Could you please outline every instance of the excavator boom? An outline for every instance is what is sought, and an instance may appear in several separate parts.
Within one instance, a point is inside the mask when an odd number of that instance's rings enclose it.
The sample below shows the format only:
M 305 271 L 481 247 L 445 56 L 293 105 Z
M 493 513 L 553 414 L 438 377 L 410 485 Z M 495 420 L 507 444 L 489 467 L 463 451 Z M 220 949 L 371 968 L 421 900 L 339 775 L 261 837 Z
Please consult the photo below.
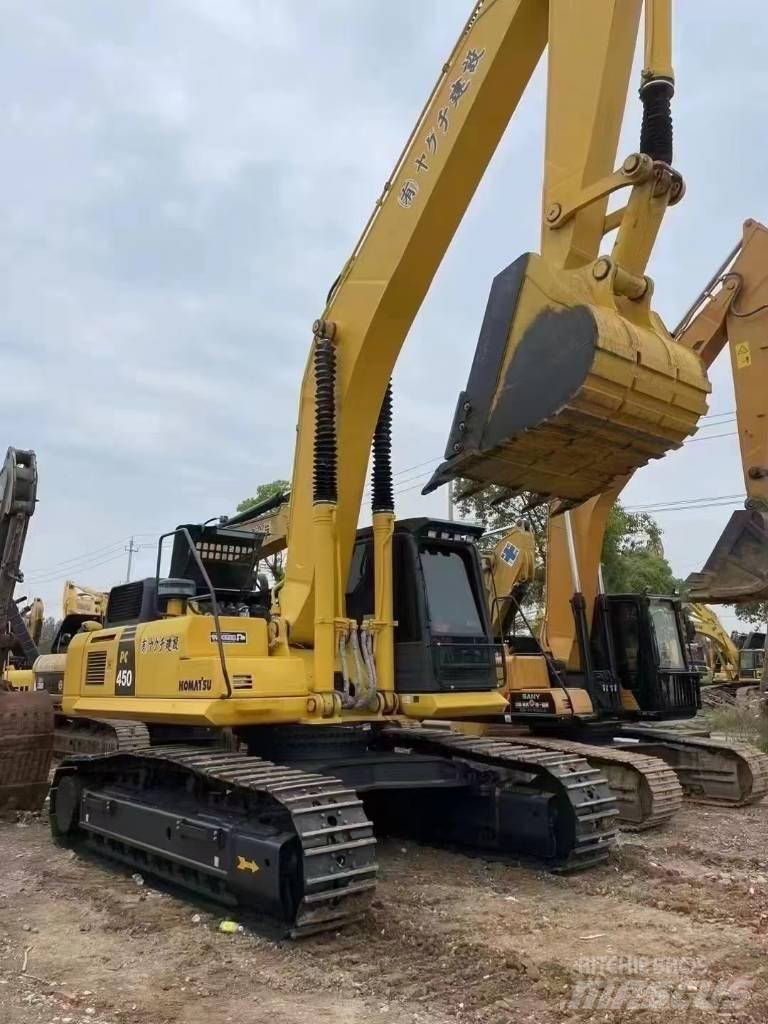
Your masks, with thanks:
M 709 639 L 713 645 L 716 658 L 715 669 L 715 674 L 721 674 L 726 680 L 735 681 L 739 676 L 739 651 L 717 616 L 708 606 L 698 603 L 691 603 L 686 605 L 685 612 L 689 620 L 698 634 Z
M 459 475 L 518 487 L 525 473 L 535 476 L 528 489 L 579 502 L 683 441 L 702 415 L 709 386 L 697 356 L 673 344 L 650 307 L 652 285 L 644 270 L 667 207 L 683 196 L 682 177 L 671 168 L 670 3 L 659 0 L 646 2 L 646 64 L 641 87 L 645 113 L 641 153 L 631 154 L 616 171 L 616 154 L 641 12 L 642 0 L 499 0 L 477 3 L 352 256 L 344 268 L 315 327 L 315 345 L 303 381 L 291 496 L 287 567 L 279 603 L 294 642 L 334 650 L 333 636 L 319 642 L 317 626 L 338 616 L 357 526 L 371 440 L 397 355 L 441 259 L 547 43 L 549 47 L 547 118 L 541 254 L 526 254 L 496 277 L 468 389 L 460 398 L 445 462 L 430 487 Z M 626 207 L 608 216 L 608 197 L 620 190 L 630 191 Z M 619 228 L 610 257 L 599 258 L 602 238 Z M 318 671 L 328 677 L 331 655 L 316 657 Z
M 10 623 L 15 606 L 11 609 L 15 585 L 23 579 L 21 572 L 21 559 L 30 518 L 34 512 L 35 507 L 37 480 L 36 460 L 33 452 L 9 448 L 0 472 L 0 675 L 5 664 L 5 652 L 9 649 Z

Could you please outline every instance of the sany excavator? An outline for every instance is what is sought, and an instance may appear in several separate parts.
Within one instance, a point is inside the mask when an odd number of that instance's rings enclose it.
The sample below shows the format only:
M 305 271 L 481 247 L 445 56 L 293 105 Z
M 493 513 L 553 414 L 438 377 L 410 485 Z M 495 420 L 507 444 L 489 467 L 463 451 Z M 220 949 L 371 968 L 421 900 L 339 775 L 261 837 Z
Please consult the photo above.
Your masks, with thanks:
M 395 522 L 390 457 L 391 395 L 389 381 L 401 346 L 450 240 L 547 44 L 549 60 L 541 255 L 524 255 L 497 278 L 480 340 L 485 384 L 462 401 L 451 449 L 464 454 L 477 446 L 477 424 L 492 419 L 492 473 L 514 463 L 536 477 L 527 485 L 576 505 L 617 486 L 640 466 L 683 442 L 704 414 L 709 383 L 700 355 L 674 342 L 650 307 L 652 286 L 644 271 L 667 207 L 683 198 L 683 179 L 671 165 L 670 3 L 646 1 L 641 146 L 613 169 L 643 4 L 638 0 L 486 0 L 476 3 L 363 233 L 318 317 L 302 386 L 288 521 L 286 575 L 274 589 L 253 587 L 259 535 L 228 524 L 180 527 L 161 540 L 156 575 L 111 590 L 104 628 L 79 633 L 69 642 L 62 710 L 73 719 L 118 718 L 146 722 L 153 745 L 140 750 L 66 758 L 50 790 L 53 836 L 220 899 L 251 904 L 295 936 L 341 926 L 367 910 L 377 872 L 373 822 L 419 838 L 503 854 L 532 856 L 568 871 L 605 861 L 614 839 L 617 807 L 603 775 L 579 755 L 430 728 L 429 721 L 499 715 L 507 708 L 472 526 L 422 519 Z M 665 714 L 683 713 L 698 701 L 695 681 L 661 691 Z M 371 446 L 373 451 L 371 528 L 357 530 Z M 210 737 L 231 729 L 242 747 L 237 751 L 211 746 Z M 608 215 L 608 198 L 624 189 L 627 205 Z M 604 235 L 618 232 L 610 257 L 599 254 Z M 170 540 L 170 576 L 159 573 Z
M 8 448 L 0 473 L 0 807 L 22 810 L 37 809 L 42 806 L 48 789 L 48 779 L 52 750 L 53 709 L 48 695 L 14 691 L 6 680 L 6 666 L 13 648 L 20 644 L 23 658 L 35 657 L 36 646 L 13 599 L 16 584 L 23 581 L 21 559 L 30 519 L 35 511 L 37 484 L 36 458 L 34 452 Z
M 589 691 L 578 693 L 565 665 L 555 660 L 522 610 L 522 602 L 536 570 L 533 535 L 524 523 L 492 532 L 502 534 L 492 551 L 482 554 L 487 598 L 495 638 L 504 651 L 505 685 L 510 704 L 505 718 L 476 723 L 453 724 L 465 734 L 502 737 L 511 742 L 540 745 L 544 749 L 570 751 L 584 757 L 606 776 L 619 808 L 619 825 L 626 830 L 643 830 L 663 824 L 679 809 L 685 792 L 709 802 L 736 804 L 757 802 L 766 791 L 759 785 L 766 762 L 759 752 L 743 744 L 729 744 L 701 739 L 707 732 L 697 729 L 697 737 L 674 736 L 674 744 L 691 745 L 689 770 L 678 775 L 662 757 L 640 752 L 631 737 L 620 744 L 605 742 L 615 739 L 616 719 L 592 710 Z M 712 611 L 705 606 L 684 604 L 678 597 L 641 594 L 599 595 L 598 635 L 590 637 L 590 655 L 598 666 L 605 663 L 605 623 L 611 623 L 611 655 L 621 668 L 632 658 L 643 667 L 643 677 L 632 681 L 633 707 L 628 696 L 621 695 L 625 708 L 622 718 L 631 723 L 661 717 L 645 709 L 643 692 L 662 685 L 671 646 L 677 651 L 680 665 L 687 674 L 702 671 L 692 660 L 690 638 L 695 628 L 715 643 L 730 680 L 702 687 L 702 696 L 721 689 L 727 692 L 755 691 L 755 682 L 739 681 L 739 653 Z M 552 714 L 550 687 L 575 691 L 568 696 L 584 710 L 578 718 Z M 637 626 L 633 645 L 617 625 L 629 616 Z M 509 627 L 518 615 L 527 629 L 514 633 Z M 718 758 L 710 779 L 703 770 Z M 533 728 L 536 737 L 529 737 L 526 725 Z M 547 580 L 556 571 L 547 566 Z M 726 757 L 734 766 L 723 769 Z
M 439 481 L 459 476 L 508 486 L 511 493 L 528 489 L 537 478 L 546 498 L 558 498 L 550 507 L 545 592 L 546 606 L 540 644 L 505 637 L 509 720 L 548 737 L 521 741 L 584 756 L 606 775 L 619 802 L 622 825 L 643 829 L 666 821 L 678 809 L 682 792 L 701 800 L 734 805 L 757 802 L 768 793 L 768 757 L 748 745 L 662 731 L 642 723 L 693 716 L 700 705 L 698 672 L 691 660 L 682 601 L 665 595 L 603 594 L 599 562 L 608 512 L 631 475 L 626 473 L 614 486 L 571 510 L 576 490 L 574 481 L 547 480 L 537 463 L 527 471 L 520 462 L 499 459 L 482 434 L 483 405 L 476 405 L 484 353 L 478 349 L 467 389 L 458 402 L 479 408 L 481 421 L 458 454 L 451 456 L 455 425 L 445 463 L 436 472 Z M 745 511 L 734 513 L 703 572 L 688 578 L 695 601 L 757 600 L 768 596 L 768 530 L 766 523 L 768 440 L 765 405 L 768 359 L 762 349 L 760 314 L 768 310 L 768 229 L 748 219 L 741 244 L 734 249 L 674 333 L 674 343 L 682 352 L 696 352 L 708 368 L 726 345 L 730 346 L 747 501 Z M 514 740 L 514 725 L 496 722 L 477 727 L 462 726 L 463 731 Z M 504 384 L 507 393 L 519 387 L 512 359 Z M 512 453 L 528 444 L 526 430 L 511 439 Z M 701 604 L 712 635 L 712 613 Z

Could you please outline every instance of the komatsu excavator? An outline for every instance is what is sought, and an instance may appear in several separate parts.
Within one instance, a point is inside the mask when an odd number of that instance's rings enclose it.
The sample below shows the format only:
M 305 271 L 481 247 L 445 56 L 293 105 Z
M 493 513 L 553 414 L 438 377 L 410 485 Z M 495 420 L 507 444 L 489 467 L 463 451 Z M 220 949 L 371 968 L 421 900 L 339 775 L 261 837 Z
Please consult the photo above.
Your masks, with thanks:
M 652 285 L 644 271 L 667 207 L 683 198 L 683 179 L 671 165 L 670 0 L 646 0 L 640 151 L 614 164 L 643 3 L 639 0 L 481 0 L 475 5 L 363 233 L 317 320 L 302 386 L 288 521 L 286 576 L 271 590 L 253 586 L 259 535 L 230 524 L 180 527 L 160 541 L 156 575 L 111 590 L 104 628 L 79 633 L 69 642 L 62 706 L 68 716 L 137 719 L 147 724 L 153 745 L 130 752 L 68 757 L 57 770 L 51 792 L 51 828 L 56 841 L 85 847 L 205 894 L 257 907 L 296 937 L 356 919 L 370 904 L 377 870 L 373 822 L 427 841 L 446 842 L 499 855 L 532 856 L 567 870 L 604 862 L 614 841 L 616 806 L 603 775 L 577 754 L 431 729 L 430 721 L 502 714 L 507 704 L 475 544 L 478 528 L 421 518 L 395 522 L 390 460 L 391 376 L 399 351 L 449 242 L 547 44 L 549 65 L 541 254 L 521 257 L 496 279 L 478 347 L 487 372 L 461 402 L 451 447 L 459 455 L 477 450 L 479 424 L 491 415 L 485 466 L 523 466 L 535 476 L 531 486 L 574 505 L 616 487 L 638 467 L 682 443 L 704 413 L 709 384 L 700 355 L 674 342 L 650 307 Z M 658 693 L 664 714 L 683 714 L 698 699 L 695 681 Z M 356 530 L 372 445 L 372 527 Z M 227 729 L 237 735 L 239 751 L 207 745 L 206 734 Z M 607 214 L 609 195 L 627 190 L 627 205 Z M 603 236 L 618 232 L 610 255 L 600 255 Z M 159 573 L 170 541 L 170 575 Z
M 660 730 L 643 723 L 692 717 L 700 706 L 698 673 L 690 655 L 682 600 L 662 595 L 604 594 L 599 564 L 608 512 L 632 474 L 627 474 L 612 487 L 571 511 L 573 484 L 541 483 L 547 496 L 562 499 L 550 504 L 544 625 L 537 642 L 506 637 L 508 722 L 461 727 L 464 732 L 514 740 L 516 724 L 525 724 L 547 739 L 526 737 L 520 742 L 581 755 L 606 774 L 619 804 L 623 827 L 646 828 L 666 822 L 678 809 L 683 792 L 700 800 L 735 805 L 754 803 L 768 794 L 768 756 L 748 745 Z M 708 368 L 726 345 L 730 347 L 747 502 L 745 511 L 735 512 L 702 573 L 693 574 L 687 582 L 696 601 L 757 600 L 768 596 L 768 489 L 768 431 L 765 407 L 768 361 L 761 343 L 768 306 L 768 228 L 748 219 L 743 236 L 674 332 L 674 343 L 681 351 L 696 352 Z M 509 485 L 511 493 L 525 489 L 545 470 L 535 464 L 531 475 L 483 450 L 484 441 L 473 441 L 468 450 L 449 456 L 434 477 L 439 482 L 464 474 L 473 479 Z M 460 408 L 477 385 L 483 351 L 477 351 L 467 391 L 459 395 Z M 507 372 L 507 389 L 520 387 L 512 363 Z M 524 431 L 512 438 L 512 451 L 528 444 Z M 711 633 L 713 615 L 702 604 Z
M 34 452 L 8 448 L 0 473 L 0 809 L 33 810 L 42 807 L 48 788 L 48 776 L 52 752 L 53 708 L 47 695 L 13 690 L 5 678 L 10 652 L 19 643 L 25 658 L 34 658 L 36 647 L 13 597 L 16 584 L 23 581 L 21 559 L 30 520 L 35 510 L 37 483 L 36 458 Z
M 710 678 L 708 682 L 713 686 L 736 684 L 739 678 L 739 652 L 737 646 L 725 629 L 716 613 L 707 604 L 697 603 L 688 603 L 683 607 L 686 621 L 695 637 L 701 638 L 706 646 L 705 655 L 706 670 Z

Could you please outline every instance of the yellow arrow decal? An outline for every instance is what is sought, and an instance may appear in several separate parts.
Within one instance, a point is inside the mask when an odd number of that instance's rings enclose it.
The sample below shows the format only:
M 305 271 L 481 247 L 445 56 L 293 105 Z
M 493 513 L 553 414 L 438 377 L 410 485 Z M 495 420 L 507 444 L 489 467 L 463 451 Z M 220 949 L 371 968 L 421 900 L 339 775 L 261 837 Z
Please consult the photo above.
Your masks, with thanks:
M 238 854 L 237 870 L 244 871 L 251 871 L 254 875 L 259 869 L 259 867 L 255 861 L 249 860 Z

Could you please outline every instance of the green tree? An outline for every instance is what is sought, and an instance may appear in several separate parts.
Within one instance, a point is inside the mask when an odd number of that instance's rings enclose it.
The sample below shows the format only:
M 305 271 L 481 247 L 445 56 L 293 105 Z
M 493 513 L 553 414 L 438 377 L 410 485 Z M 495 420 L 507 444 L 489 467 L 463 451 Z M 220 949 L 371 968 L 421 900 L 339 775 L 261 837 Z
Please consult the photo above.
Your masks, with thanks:
M 682 586 L 681 581 L 676 578 L 664 554 L 661 528 L 654 518 L 646 513 L 630 513 L 617 501 L 609 515 L 602 554 L 603 574 L 606 591 L 612 593 L 637 593 L 645 590 L 668 595 Z M 526 521 L 534 533 L 540 563 L 530 596 L 534 602 L 541 600 L 543 588 L 543 566 L 546 556 L 547 505 L 531 506 L 531 495 L 525 494 L 510 499 L 503 488 L 490 487 L 469 497 L 456 499 L 456 507 L 463 517 L 478 521 L 489 530 L 510 526 L 522 520 Z M 473 485 L 468 481 L 460 481 L 456 487 L 457 494 Z M 488 539 L 493 544 L 498 538 Z
M 288 493 L 291 487 L 287 480 L 277 479 L 258 486 L 254 495 L 241 501 L 237 506 L 236 512 L 240 513 L 245 511 L 273 496 Z M 280 551 L 263 559 L 270 573 L 275 581 L 282 580 L 284 573 L 284 551 Z
M 768 602 L 764 601 L 754 601 L 736 605 L 735 610 L 737 617 L 742 621 L 751 626 L 757 627 L 762 632 L 768 620 Z
M 603 575 L 606 592 L 612 593 L 640 593 L 645 590 L 661 594 L 668 594 L 681 589 L 682 583 L 674 575 L 664 554 L 661 528 L 653 517 L 646 513 L 628 513 L 618 501 L 613 507 L 608 519 L 602 553 Z
M 544 567 L 546 556 L 547 505 L 530 505 L 530 495 L 525 494 L 510 498 L 506 489 L 493 485 L 466 498 L 459 497 L 462 491 L 472 486 L 471 481 L 458 481 L 453 485 L 456 509 L 463 518 L 478 522 L 489 531 L 497 530 L 523 522 L 527 524 L 533 533 L 538 556 L 535 577 L 528 588 L 525 604 L 532 615 L 543 604 Z M 481 549 L 492 549 L 500 538 L 497 534 L 480 540 L 479 545 Z
M 253 497 L 243 499 L 237 506 L 236 512 L 243 512 L 269 498 L 281 493 L 287 493 L 291 487 L 287 480 L 277 479 L 270 482 L 259 485 Z

